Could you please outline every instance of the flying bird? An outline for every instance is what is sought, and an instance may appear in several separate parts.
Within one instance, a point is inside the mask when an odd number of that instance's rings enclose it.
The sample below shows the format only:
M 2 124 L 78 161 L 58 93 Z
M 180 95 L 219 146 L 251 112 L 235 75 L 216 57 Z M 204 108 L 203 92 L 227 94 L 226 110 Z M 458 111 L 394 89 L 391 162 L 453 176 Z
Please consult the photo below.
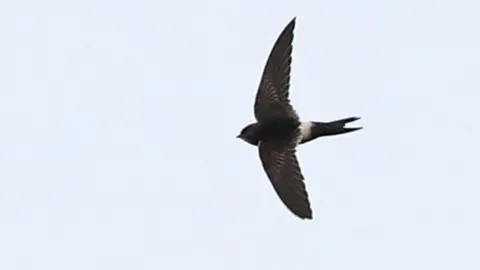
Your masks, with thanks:
M 254 105 L 254 114 L 256 121 L 243 128 L 237 137 L 250 144 L 258 147 L 260 159 L 264 170 L 278 196 L 285 205 L 293 214 L 302 219 L 312 219 L 312 211 L 300 166 L 296 154 L 296 147 L 319 137 L 343 134 L 359 130 L 363 127 L 346 127 L 346 124 L 361 119 L 357 117 L 350 117 L 329 122 L 301 121 L 297 113 L 291 104 L 289 97 L 291 63 L 292 59 L 292 50 L 293 32 L 297 18 L 295 16 L 286 26 L 277 39 L 267 59 L 256 95 Z

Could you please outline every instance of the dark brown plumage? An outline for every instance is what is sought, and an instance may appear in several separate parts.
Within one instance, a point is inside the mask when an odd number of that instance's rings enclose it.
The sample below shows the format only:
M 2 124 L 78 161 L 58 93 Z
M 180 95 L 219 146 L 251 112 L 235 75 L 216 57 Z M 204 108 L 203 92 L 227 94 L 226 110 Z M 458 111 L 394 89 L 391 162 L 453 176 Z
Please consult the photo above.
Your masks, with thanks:
M 299 120 L 298 115 L 290 104 L 289 96 L 290 76 L 292 57 L 292 51 L 293 31 L 295 26 L 296 18 L 293 18 L 289 24 L 284 29 L 276 41 L 272 49 L 265 65 L 255 100 L 254 109 L 255 116 L 258 122 L 267 121 L 271 119 L 288 117 L 294 119 Z
M 300 218 L 305 219 L 312 219 L 312 212 L 302 173 L 296 155 L 296 148 L 298 144 L 305 143 L 319 137 L 347 133 L 361 128 L 346 128 L 345 124 L 360 118 L 352 117 L 326 123 L 320 122 L 301 122 L 297 113 L 291 104 L 289 98 L 290 76 L 292 57 L 293 30 L 295 26 L 296 18 L 293 18 L 277 39 L 266 62 L 256 96 L 254 106 L 254 114 L 257 122 L 246 126 L 237 137 L 259 148 L 259 154 L 263 167 L 275 190 L 280 199 L 290 211 Z

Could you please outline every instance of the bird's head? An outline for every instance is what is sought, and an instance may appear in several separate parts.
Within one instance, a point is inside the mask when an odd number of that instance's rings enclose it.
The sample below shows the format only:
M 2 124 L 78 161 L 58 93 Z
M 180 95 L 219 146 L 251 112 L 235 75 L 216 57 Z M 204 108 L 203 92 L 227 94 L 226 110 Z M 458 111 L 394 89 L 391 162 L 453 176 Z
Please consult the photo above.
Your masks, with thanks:
M 258 139 L 257 130 L 258 124 L 254 123 L 248 125 L 242 129 L 239 135 L 237 135 L 237 138 L 239 138 L 250 144 L 255 145 L 255 146 L 258 145 Z

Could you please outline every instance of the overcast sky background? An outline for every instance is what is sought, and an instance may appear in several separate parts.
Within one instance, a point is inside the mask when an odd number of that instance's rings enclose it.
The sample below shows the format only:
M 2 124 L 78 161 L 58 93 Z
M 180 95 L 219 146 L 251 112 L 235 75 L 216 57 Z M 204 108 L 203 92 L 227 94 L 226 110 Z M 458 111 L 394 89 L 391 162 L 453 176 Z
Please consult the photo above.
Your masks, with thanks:
M 89 269 L 199 269 L 217 270 L 312 269 L 399 269 L 480 269 L 480 174 L 479 169 L 480 63 L 479 1 L 434 1 L 416 0 L 376 1 L 163 1 L 17 1 L 0 1 L 0 167 L 0 269 L 84 270 Z M 361 115 L 362 132 L 322 139 L 299 147 L 298 152 L 314 212 L 313 221 L 298 220 L 282 205 L 262 170 L 256 149 L 235 138 L 240 129 L 253 120 L 253 101 L 263 66 L 275 39 L 293 16 L 297 16 L 293 54 L 291 100 L 302 118 L 322 121 Z

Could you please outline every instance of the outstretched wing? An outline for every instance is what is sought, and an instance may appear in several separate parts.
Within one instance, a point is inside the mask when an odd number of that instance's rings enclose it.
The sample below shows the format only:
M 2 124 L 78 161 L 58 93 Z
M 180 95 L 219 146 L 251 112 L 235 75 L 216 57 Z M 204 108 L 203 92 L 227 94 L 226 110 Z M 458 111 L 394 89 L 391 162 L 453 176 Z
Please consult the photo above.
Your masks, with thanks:
M 288 139 L 281 141 L 262 141 L 259 145 L 259 151 L 260 157 L 263 167 L 277 194 L 286 207 L 297 216 L 303 219 L 312 219 L 312 212 L 302 173 L 296 156 L 296 152 L 295 148 L 297 144 L 299 133 L 297 132 Z
M 289 24 L 284 29 L 277 39 L 271 51 L 264 68 L 262 76 L 256 96 L 254 107 L 254 113 L 258 122 L 262 122 L 274 118 L 293 118 L 298 120 L 298 115 L 290 103 L 289 96 L 290 76 L 292 57 L 291 58 L 292 50 L 293 32 L 295 25 L 296 18 L 293 18 Z

